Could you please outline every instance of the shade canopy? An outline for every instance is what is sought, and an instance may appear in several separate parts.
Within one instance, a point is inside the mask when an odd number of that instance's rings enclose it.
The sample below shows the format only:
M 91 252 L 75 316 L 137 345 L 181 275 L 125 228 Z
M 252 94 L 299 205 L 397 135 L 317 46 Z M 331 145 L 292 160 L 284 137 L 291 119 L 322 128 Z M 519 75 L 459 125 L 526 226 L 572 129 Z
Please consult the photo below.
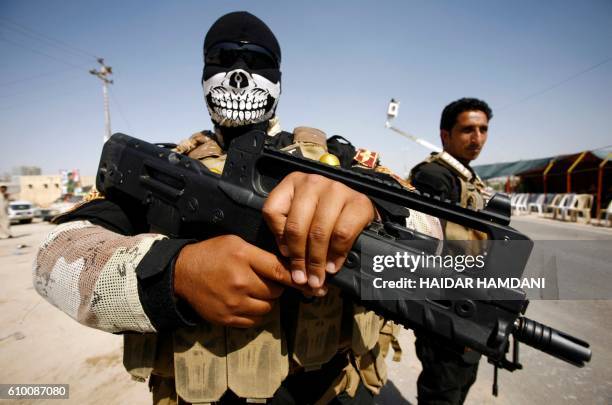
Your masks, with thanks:
M 473 168 L 478 175 L 484 180 L 499 177 L 503 177 L 519 175 L 521 173 L 534 170 L 541 168 L 545 168 L 554 157 L 549 158 L 543 158 L 528 160 L 522 160 L 511 162 L 498 163 L 475 166 Z

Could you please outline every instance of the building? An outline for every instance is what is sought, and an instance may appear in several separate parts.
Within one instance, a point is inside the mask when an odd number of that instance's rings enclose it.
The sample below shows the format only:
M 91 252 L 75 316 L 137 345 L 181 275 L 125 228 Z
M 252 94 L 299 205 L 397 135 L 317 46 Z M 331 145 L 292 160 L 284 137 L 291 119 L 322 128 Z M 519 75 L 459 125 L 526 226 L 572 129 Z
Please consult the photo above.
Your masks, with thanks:
M 41 207 L 46 207 L 62 196 L 63 183 L 61 174 L 55 175 L 23 175 L 19 176 L 19 191 L 18 196 L 14 194 L 12 196 L 13 199 L 17 199 L 30 201 Z M 80 176 L 80 185 L 84 192 L 95 184 L 95 176 Z
M 612 165 L 608 163 L 612 160 L 612 147 L 605 147 L 599 149 L 537 159 L 481 165 L 473 167 L 477 174 L 485 181 L 506 182 L 505 192 L 554 194 L 559 193 L 591 194 L 595 202 L 592 206 L 593 216 L 599 217 L 601 210 L 605 210 L 612 200 Z

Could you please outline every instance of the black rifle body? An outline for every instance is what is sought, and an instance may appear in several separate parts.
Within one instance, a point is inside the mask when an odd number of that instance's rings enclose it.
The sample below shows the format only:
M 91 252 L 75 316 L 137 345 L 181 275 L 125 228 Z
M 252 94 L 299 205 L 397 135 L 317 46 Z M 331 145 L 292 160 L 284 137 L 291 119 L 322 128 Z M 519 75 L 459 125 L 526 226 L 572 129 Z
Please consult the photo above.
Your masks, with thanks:
M 393 180 L 385 181 L 370 175 L 329 166 L 280 151 L 265 145 L 266 133 L 253 131 L 234 140 L 229 148 L 223 173 L 219 175 L 211 172 L 198 161 L 123 134 L 114 134 L 104 146 L 96 181 L 97 188 L 111 201 L 141 205 L 153 230 L 173 237 L 189 237 L 201 240 L 224 234 L 234 234 L 268 251 L 277 252 L 273 237 L 263 219 L 261 210 L 268 194 L 287 174 L 296 171 L 321 175 L 344 184 L 376 200 L 415 210 L 487 233 L 492 241 L 521 241 L 519 249 L 496 243 L 487 253 L 485 267 L 488 277 L 521 277 L 533 244 L 526 236 L 508 226 L 507 198 L 499 195 L 491 199 L 486 208 L 479 212 L 405 190 Z M 408 328 L 425 330 L 457 346 L 465 346 L 484 354 L 494 364 L 511 370 L 521 366 L 506 360 L 510 336 L 580 367 L 591 358 L 587 343 L 523 317 L 528 301 L 521 289 L 470 289 L 469 294 L 456 290 L 434 299 L 419 299 L 415 292 L 406 289 L 398 291 L 396 299 L 386 290 L 384 299 L 375 288 L 367 300 L 360 299 L 362 283 L 370 284 L 376 275 L 365 265 L 371 253 L 392 254 L 399 251 L 420 254 L 406 239 L 427 240 L 424 236 L 396 224 L 367 229 L 359 236 L 341 271 L 327 279 L 367 308 Z M 505 263 L 503 273 L 496 274 L 496 263 Z M 453 271 L 455 277 L 466 277 Z M 432 269 L 419 269 L 426 274 Z

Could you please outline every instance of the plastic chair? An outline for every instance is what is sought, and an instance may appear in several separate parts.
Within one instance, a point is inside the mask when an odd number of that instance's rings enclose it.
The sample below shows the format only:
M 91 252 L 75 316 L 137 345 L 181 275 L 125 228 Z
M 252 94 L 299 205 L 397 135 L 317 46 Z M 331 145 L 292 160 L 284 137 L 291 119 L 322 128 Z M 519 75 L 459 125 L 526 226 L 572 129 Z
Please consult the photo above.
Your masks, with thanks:
M 527 213 L 527 209 L 528 203 L 531 198 L 532 194 L 523 194 L 519 200 L 517 201 L 515 210 L 517 214 Z
M 602 210 L 598 219 L 600 226 L 601 224 L 602 217 L 605 217 L 606 224 L 609 228 L 612 224 L 612 219 L 611 221 L 612 215 L 612 201 L 610 201 L 606 210 L 604 211 Z
M 528 203 L 527 211 L 529 214 L 535 209 L 539 215 L 542 215 L 544 206 L 549 203 L 552 199 L 554 195 L 550 194 L 537 194 L 537 198 L 532 202 Z
M 559 202 L 559 207 L 555 208 L 553 212 L 553 219 L 566 220 L 569 208 L 572 207 L 576 199 L 576 193 L 568 193 L 570 194 L 565 194 L 560 203 Z
M 544 214 L 554 214 L 555 209 L 559 207 L 561 201 L 565 195 L 566 194 L 555 194 L 550 203 L 545 206 L 544 209 Z
M 522 194 L 521 193 L 511 194 L 511 210 L 514 211 L 516 207 L 517 200 L 521 197 Z
M 584 219 L 585 223 L 589 223 L 591 219 L 591 209 L 593 201 L 593 195 L 589 194 L 578 194 L 574 202 L 573 206 L 568 209 L 569 216 L 571 221 L 577 222 L 579 216 Z

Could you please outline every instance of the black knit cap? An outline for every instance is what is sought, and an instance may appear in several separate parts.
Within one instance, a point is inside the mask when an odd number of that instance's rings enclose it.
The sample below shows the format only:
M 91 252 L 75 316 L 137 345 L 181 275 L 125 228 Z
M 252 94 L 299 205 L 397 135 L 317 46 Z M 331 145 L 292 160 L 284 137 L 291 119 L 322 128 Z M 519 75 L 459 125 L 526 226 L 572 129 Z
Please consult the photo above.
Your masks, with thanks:
M 281 57 L 281 52 L 279 44 L 275 36 L 268 26 L 261 20 L 255 16 L 245 11 L 240 11 L 227 14 L 221 17 L 212 25 L 207 34 L 204 41 L 204 53 L 214 45 L 221 42 L 243 42 L 255 44 L 263 47 L 267 49 L 275 55 L 280 63 Z

